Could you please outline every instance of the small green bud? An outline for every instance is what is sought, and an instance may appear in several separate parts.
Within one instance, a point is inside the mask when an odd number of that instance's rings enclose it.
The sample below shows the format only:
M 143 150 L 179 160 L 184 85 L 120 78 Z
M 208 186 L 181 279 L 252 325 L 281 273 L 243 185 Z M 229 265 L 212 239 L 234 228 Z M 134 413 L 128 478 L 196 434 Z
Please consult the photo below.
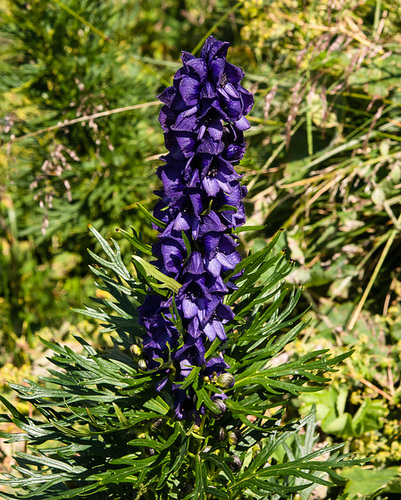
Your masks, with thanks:
M 138 362 L 138 368 L 142 371 L 147 371 L 148 368 L 147 367 L 146 361 L 142 359 L 141 358 Z
M 142 349 L 136 344 L 132 344 L 130 347 L 130 351 L 133 355 L 138 356 L 140 356 L 142 352 Z
M 233 375 L 229 373 L 222 373 L 217 379 L 217 385 L 223 388 L 229 388 L 233 386 L 235 380 Z
M 156 431 L 162 424 L 163 422 L 163 418 L 162 420 L 161 418 L 154 421 L 153 422 L 150 427 L 150 428 L 152 431 Z
M 242 436 L 241 432 L 238 430 L 230 430 L 228 433 L 228 441 L 230 445 L 236 445 L 241 440 Z
M 261 447 L 260 443 L 256 443 L 252 448 L 252 458 L 255 458 L 260 452 L 262 448 Z

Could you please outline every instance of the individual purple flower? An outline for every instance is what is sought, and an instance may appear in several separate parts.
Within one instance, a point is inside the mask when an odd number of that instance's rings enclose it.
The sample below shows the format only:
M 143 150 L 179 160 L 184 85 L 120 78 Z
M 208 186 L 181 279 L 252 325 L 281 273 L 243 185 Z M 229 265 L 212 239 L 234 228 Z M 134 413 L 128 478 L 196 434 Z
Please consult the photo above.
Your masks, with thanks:
M 246 188 L 240 185 L 240 176 L 233 167 L 242 159 L 245 152 L 244 132 L 250 126 L 246 117 L 253 105 L 253 95 L 240 85 L 244 72 L 226 60 L 229 44 L 210 36 L 206 41 L 198 58 L 187 52 L 182 53 L 182 66 L 174 76 L 173 85 L 162 92 L 159 98 L 164 104 L 159 117 L 168 154 L 161 158 L 163 163 L 156 172 L 164 187 L 155 193 L 160 198 L 154 209 L 154 216 L 164 225 L 158 228 L 159 236 L 152 249 L 156 259 L 153 263 L 161 272 L 177 281 L 181 286 L 175 297 L 163 297 L 148 295 L 139 310 L 140 321 L 146 331 L 143 341 L 144 359 L 149 369 L 155 369 L 159 371 L 158 389 L 164 387 L 169 379 L 175 400 L 175 413 L 178 418 L 194 418 L 198 420 L 205 410 L 202 406 L 197 409 L 196 394 L 191 386 L 184 390 L 179 386 L 195 367 L 200 367 L 200 377 L 207 378 L 214 382 L 230 368 L 222 355 L 205 361 L 205 353 L 209 344 L 217 339 L 223 344 L 227 339 L 226 326 L 234 317 L 231 308 L 224 304 L 224 298 L 235 285 L 236 274 L 227 280 L 227 273 L 231 273 L 242 258 L 237 250 L 238 242 L 234 230 L 245 222 L 245 212 L 242 200 L 246 194 Z M 223 407 L 224 393 L 217 390 L 211 397 Z M 180 328 L 177 323 L 173 309 L 178 313 Z

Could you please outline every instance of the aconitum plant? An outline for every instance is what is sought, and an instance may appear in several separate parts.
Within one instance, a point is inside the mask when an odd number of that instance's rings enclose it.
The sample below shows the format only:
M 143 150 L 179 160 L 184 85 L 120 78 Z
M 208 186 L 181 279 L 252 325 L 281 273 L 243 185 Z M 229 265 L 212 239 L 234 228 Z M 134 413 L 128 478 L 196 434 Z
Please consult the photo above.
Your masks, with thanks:
M 244 72 L 226 60 L 228 44 L 209 36 L 198 58 L 184 51 L 182 58 L 183 66 L 174 77 L 173 84 L 159 96 L 164 105 L 159 116 L 168 152 L 157 172 L 163 184 L 153 215 L 140 207 L 159 234 L 153 247 L 144 243 L 135 230 L 119 232 L 134 247 L 133 270 L 128 270 L 116 241 L 111 246 L 94 228 L 90 228 L 105 256 L 91 254 L 97 265 L 92 268 L 103 292 L 95 307 L 86 306 L 81 312 L 98 320 L 106 332 L 113 332 L 113 347 L 97 352 L 86 340 L 76 337 L 84 352 L 43 340 L 55 353 L 51 360 L 54 366 L 39 384 L 29 380 L 25 385 L 12 385 L 21 399 L 30 402 L 36 410 L 31 417 L 0 396 L 8 412 L 0 416 L 0 422 L 14 423 L 21 432 L 1 433 L 9 442 L 24 441 L 28 451 L 16 453 L 16 474 L 4 474 L 0 498 L 54 500 L 86 498 L 93 500 L 278 500 L 285 498 L 307 500 L 317 484 L 332 485 L 329 480 L 342 481 L 334 469 L 355 463 L 344 455 L 318 460 L 341 446 L 315 447 L 318 438 L 313 413 L 298 420 L 289 420 L 287 408 L 298 394 L 320 390 L 330 380 L 325 375 L 348 354 L 333 358 L 324 350 L 281 362 L 284 347 L 296 338 L 304 326 L 293 312 L 301 291 L 284 283 L 292 267 L 282 252 L 273 252 L 279 234 L 261 250 L 242 258 L 238 250 L 238 233 L 256 228 L 246 226 L 243 199 L 247 192 L 234 168 L 245 153 L 244 132 L 250 127 L 246 117 L 253 105 L 253 96 L 240 85 Z
M 159 119 L 164 132 L 166 149 L 170 150 L 157 174 L 163 183 L 163 189 L 157 193 L 160 198 L 153 215 L 162 222 L 158 241 L 153 245 L 153 253 L 157 258 L 156 267 L 167 276 L 174 278 L 181 286 L 176 296 L 166 300 L 158 295 L 148 295 L 140 309 L 140 322 L 147 330 L 142 344 L 148 369 L 158 369 L 161 363 L 166 377 L 158 382 L 160 391 L 171 378 L 177 418 L 188 418 L 194 416 L 199 423 L 204 407 L 196 409 L 196 399 L 193 388 L 181 389 L 180 384 L 191 372 L 194 366 L 201 367 L 200 377 L 218 378 L 229 368 L 222 355 L 205 361 L 206 344 L 217 339 L 223 344 L 227 339 L 224 325 L 234 318 L 234 314 L 229 306 L 224 304 L 224 297 L 235 288 L 235 275 L 225 280 L 228 271 L 233 271 L 242 258 L 237 250 L 238 238 L 233 232 L 245 222 L 245 213 L 242 201 L 247 189 L 241 185 L 234 166 L 244 156 L 245 148 L 243 131 L 251 127 L 245 116 L 252 109 L 253 96 L 240 85 L 244 71 L 225 60 L 229 43 L 218 41 L 211 35 L 206 41 L 199 58 L 184 51 L 182 55 L 183 67 L 174 75 L 174 83 L 158 97 L 164 104 Z M 170 311 L 173 299 L 182 324 L 182 332 L 178 331 L 171 319 Z M 220 400 L 219 408 L 223 408 L 224 392 L 212 394 L 212 400 Z

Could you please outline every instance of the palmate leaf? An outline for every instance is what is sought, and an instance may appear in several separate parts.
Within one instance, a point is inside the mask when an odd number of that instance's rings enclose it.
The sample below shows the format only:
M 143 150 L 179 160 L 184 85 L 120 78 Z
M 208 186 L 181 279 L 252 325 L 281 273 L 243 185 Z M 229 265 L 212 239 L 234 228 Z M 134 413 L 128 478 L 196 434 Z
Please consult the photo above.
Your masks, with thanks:
M 42 416 L 36 419 L 25 417 L 8 403 L 9 416 L 0 417 L 3 421 L 14 422 L 22 431 L 9 437 L 13 440 L 26 440 L 34 450 L 36 445 L 41 448 L 32 455 L 18 457 L 19 478 L 5 477 L 2 484 L 13 484 L 20 498 L 49 500 L 80 497 L 121 499 L 136 498 L 146 500 L 220 498 L 260 498 L 260 494 L 284 498 L 293 491 L 308 490 L 318 483 L 327 484 L 325 474 L 337 478 L 331 470 L 342 465 L 336 458 L 322 465 L 313 449 L 298 456 L 290 447 L 302 426 L 312 425 L 308 417 L 297 423 L 284 425 L 280 423 L 289 395 L 319 389 L 328 380 L 321 375 L 345 357 L 330 358 L 326 351 L 307 354 L 299 359 L 277 364 L 272 361 L 299 333 L 304 325 L 293 312 L 302 289 L 286 287 L 284 279 L 292 268 L 281 253 L 274 255 L 273 244 L 247 258 L 238 285 L 226 302 L 233 305 L 237 317 L 226 326 L 228 339 L 225 345 L 225 357 L 235 378 L 234 386 L 223 390 L 216 382 L 199 376 L 202 367 L 194 367 L 188 377 L 180 384 L 183 389 L 193 391 L 204 422 L 199 428 L 194 422 L 177 421 L 169 388 L 158 394 L 154 384 L 165 375 L 156 371 L 144 372 L 138 367 L 138 358 L 130 352 L 132 344 L 138 345 L 143 334 L 136 311 L 150 283 L 159 293 L 171 296 L 178 290 L 177 283 L 155 273 L 152 265 L 136 256 L 138 276 L 133 277 L 122 262 L 118 248 L 101 239 L 100 243 L 107 258 L 98 258 L 95 273 L 102 281 L 101 289 L 109 293 L 111 297 L 95 298 L 96 307 L 86 307 L 85 312 L 99 319 L 105 328 L 118 333 L 113 349 L 100 356 L 85 340 L 76 338 L 84 349 L 84 353 L 47 341 L 42 342 L 55 353 L 51 361 L 56 367 L 38 384 L 31 381 L 25 386 L 12 385 L 20 397 L 32 403 Z M 233 447 L 226 439 L 217 439 L 221 429 L 240 429 L 244 439 Z M 207 346 L 206 361 L 221 353 L 222 345 L 217 339 Z M 211 397 L 224 393 L 227 410 L 219 415 L 221 409 Z M 286 450 L 285 459 L 274 465 L 268 463 L 280 448 Z M 239 471 L 231 470 L 233 453 L 245 463 Z M 180 489 L 183 483 L 190 484 L 190 491 L 183 494 Z M 178 327 L 185 328 L 179 324 L 173 299 L 172 312 Z M 258 453 L 254 448 L 258 442 L 264 444 Z M 266 418 L 268 409 L 276 413 Z M 43 467 L 37 470 L 44 456 Z
M 138 236 L 134 228 L 131 226 L 132 235 L 130 234 L 126 231 L 122 229 L 117 229 L 118 234 L 119 233 L 135 247 L 133 248 L 135 248 L 141 252 L 146 254 L 152 256 L 152 250 L 151 246 L 143 242 Z
M 232 390 L 235 401 L 239 402 L 245 393 L 248 396 L 262 389 L 274 395 L 285 394 L 297 395 L 303 392 L 310 392 L 318 390 L 329 380 L 321 375 L 330 370 L 350 354 L 330 358 L 325 351 L 316 352 L 297 360 L 271 367 L 271 362 L 282 350 L 285 346 L 297 337 L 305 325 L 299 321 L 300 317 L 292 314 L 302 292 L 301 288 L 293 288 L 285 304 L 285 297 L 288 290 L 284 282 L 285 277 L 292 271 L 292 265 L 287 262 L 283 254 L 274 255 L 273 247 L 279 236 L 279 233 L 267 247 L 251 255 L 239 264 L 235 272 L 242 268 L 244 273 L 238 280 L 238 289 L 229 296 L 227 303 L 234 305 L 237 323 L 234 328 L 227 329 L 228 339 L 226 350 L 227 359 L 231 366 L 230 372 L 235 376 L 235 384 Z
M 285 497 L 287 493 L 297 491 L 318 484 L 330 485 L 331 483 L 321 478 L 320 472 L 329 474 L 337 480 L 341 481 L 341 478 L 332 470 L 341 465 L 349 462 L 342 459 L 330 459 L 324 462 L 315 459 L 321 455 L 339 449 L 342 445 L 319 449 L 314 452 L 311 451 L 311 444 L 306 448 L 297 448 L 297 453 L 300 454 L 299 458 L 295 455 L 290 453 L 289 461 L 270 465 L 269 460 L 280 447 L 286 447 L 286 443 L 291 439 L 298 436 L 299 431 L 306 425 L 308 434 L 315 430 L 315 415 L 313 411 L 311 414 L 292 426 L 289 430 L 282 432 L 278 430 L 273 431 L 268 438 L 264 438 L 266 443 L 259 453 L 250 462 L 244 471 L 236 476 L 227 487 L 227 491 L 234 495 L 248 488 L 253 492 L 259 493 L 277 493 Z M 279 482 L 282 476 L 285 482 Z M 270 466 L 265 467 L 266 463 Z
M 109 260 L 104 259 L 94 253 L 88 248 L 88 252 L 95 261 L 105 268 L 109 268 L 122 278 L 125 280 L 131 280 L 132 278 L 129 272 L 125 266 L 121 258 L 121 252 L 119 247 L 117 243 L 113 240 L 112 240 L 115 248 L 115 252 L 107 242 L 93 226 L 89 225 L 89 228 L 99 243 L 102 249 L 105 253 Z
M 148 285 L 146 280 L 141 280 L 141 275 L 133 277 L 123 262 L 121 256 L 121 252 L 117 243 L 113 240 L 114 250 L 94 227 L 90 226 L 90 230 L 99 243 L 107 258 L 100 257 L 90 251 L 89 252 L 93 259 L 98 263 L 97 267 L 90 266 L 92 272 L 102 280 L 103 285 L 95 284 L 101 290 L 107 292 L 114 300 L 107 297 L 103 298 L 93 297 L 90 299 L 101 306 L 96 308 L 86 305 L 84 309 L 75 309 L 75 311 L 101 321 L 105 332 L 116 331 L 122 336 L 126 331 L 133 337 L 141 334 L 142 327 L 137 323 L 137 308 L 142 302 L 147 289 Z M 113 309 L 116 314 L 110 314 Z
M 140 274 L 145 278 L 154 291 L 160 293 L 162 289 L 166 289 L 176 293 L 182 285 L 175 280 L 165 275 L 157 269 L 157 267 L 147 262 L 140 257 L 134 255 L 133 260 L 135 267 Z
M 163 464 L 178 464 L 176 455 L 143 457 L 143 449 L 151 445 L 160 452 L 171 448 L 177 438 L 185 436 L 178 421 L 171 427 L 170 436 L 144 439 L 122 439 L 119 448 L 114 451 L 112 444 L 117 436 L 132 429 L 144 429 L 148 423 L 161 418 L 169 421 L 166 416 L 172 409 L 147 383 L 150 379 L 123 363 L 105 359 L 98 355 L 89 347 L 85 355 L 75 353 L 72 349 L 55 345 L 58 359 L 62 360 L 66 371 L 58 377 L 46 377 L 53 384 L 62 383 L 58 388 L 41 387 L 31 383 L 29 387 L 14 386 L 22 398 L 30 400 L 37 407 L 62 407 L 62 414 L 45 411 L 48 417 L 45 421 L 26 419 L 8 402 L 8 408 L 12 415 L 6 419 L 15 422 L 24 434 L 19 435 L 33 444 L 49 442 L 64 443 L 61 448 L 49 448 L 51 456 L 21 454 L 18 458 L 18 470 L 25 477 L 17 478 L 5 478 L 1 483 L 26 491 L 19 498 L 74 498 L 78 495 L 91 495 L 108 489 L 110 484 L 116 485 L 113 498 L 126 498 L 126 493 L 120 495 L 120 483 L 135 485 L 139 481 L 149 482 L 157 476 L 157 472 Z M 131 395 L 131 384 L 125 382 L 136 378 L 142 381 Z M 79 488 L 66 488 L 66 482 L 82 483 Z M 150 467 L 154 462 L 157 470 L 153 475 Z M 127 452 L 129 448 L 139 450 L 131 455 Z M 35 473 L 36 465 L 44 468 Z M 90 462 L 98 462 L 98 466 L 92 467 Z M 12 495 L 3 495 L 7 498 L 17 498 Z M 129 466 L 121 469 L 125 462 Z M 114 406 L 114 414 L 109 412 Z M 183 446 L 179 442 L 178 451 Z M 53 343 L 47 342 L 50 348 Z

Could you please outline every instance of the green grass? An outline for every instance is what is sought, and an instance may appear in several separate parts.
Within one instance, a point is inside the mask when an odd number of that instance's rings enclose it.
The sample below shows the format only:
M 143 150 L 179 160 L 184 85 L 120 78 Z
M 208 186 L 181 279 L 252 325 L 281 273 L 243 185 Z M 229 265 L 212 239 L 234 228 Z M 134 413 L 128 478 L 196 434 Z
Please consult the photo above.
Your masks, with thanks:
M 193 1 L 95 2 L 77 0 L 24 2 L 3 0 L 0 33 L 2 70 L 0 88 L 4 98 L 0 104 L 0 228 L 0 330 L 1 358 L 22 365 L 28 362 L 21 338 L 34 349 L 36 334 L 42 328 L 60 329 L 65 320 L 73 325 L 78 320 L 68 306 L 80 306 L 93 291 L 86 248 L 94 245 L 86 228 L 89 222 L 104 234 L 114 235 L 114 228 L 134 226 L 147 243 L 154 238 L 135 202 L 151 209 L 157 184 L 155 169 L 164 150 L 162 134 L 158 124 L 155 96 L 167 85 L 178 65 L 180 50 L 196 51 L 209 33 L 232 42 L 231 61 L 242 66 L 255 97 L 247 158 L 239 167 L 250 192 L 246 201 L 250 224 L 266 224 L 266 231 L 241 236 L 244 247 L 258 249 L 281 227 L 287 229 L 281 239 L 282 248 L 297 265 L 291 280 L 306 287 L 301 307 L 310 306 L 311 327 L 296 346 L 299 353 L 322 343 L 339 352 L 354 346 L 356 352 L 339 373 L 335 383 L 345 402 L 341 412 L 336 410 L 345 427 L 330 428 L 327 439 L 337 442 L 349 431 L 350 449 L 361 455 L 372 454 L 376 470 L 390 471 L 401 464 L 401 456 L 392 443 L 398 440 L 400 355 L 401 329 L 401 285 L 399 255 L 401 220 L 401 159 L 400 155 L 401 101 L 400 1 L 378 0 L 331 2 L 302 2 L 295 0 Z M 365 432 L 361 424 L 355 431 L 355 419 L 367 400 L 381 415 L 364 412 L 364 420 L 385 423 Z M 398 481 L 383 472 L 386 493 L 397 495 Z M 322 394 L 322 411 L 330 407 L 330 393 Z

